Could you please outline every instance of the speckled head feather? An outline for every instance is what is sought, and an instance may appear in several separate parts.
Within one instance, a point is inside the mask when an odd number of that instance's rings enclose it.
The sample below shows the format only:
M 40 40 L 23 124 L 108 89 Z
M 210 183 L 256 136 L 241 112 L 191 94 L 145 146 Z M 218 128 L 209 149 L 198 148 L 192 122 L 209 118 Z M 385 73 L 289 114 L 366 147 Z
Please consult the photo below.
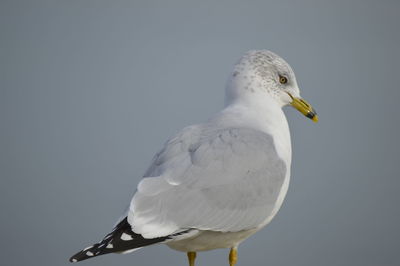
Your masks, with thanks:
M 226 94 L 227 104 L 236 99 L 251 94 L 268 94 L 277 100 L 282 106 L 288 104 L 288 100 L 287 93 L 282 92 L 289 92 L 293 95 L 299 95 L 299 90 L 293 70 L 287 62 L 279 56 L 268 50 L 251 50 L 244 54 L 234 67 L 232 74 L 229 79 L 226 89 Z M 287 82 L 283 85 L 279 81 L 281 77 L 287 78 Z

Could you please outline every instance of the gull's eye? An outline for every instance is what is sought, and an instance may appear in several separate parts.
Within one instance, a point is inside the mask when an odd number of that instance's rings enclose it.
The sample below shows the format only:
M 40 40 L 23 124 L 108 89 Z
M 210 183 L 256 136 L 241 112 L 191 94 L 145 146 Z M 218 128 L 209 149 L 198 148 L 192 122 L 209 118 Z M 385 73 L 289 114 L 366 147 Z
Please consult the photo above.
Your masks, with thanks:
M 283 76 L 279 76 L 279 82 L 282 84 L 286 84 L 288 80 L 287 79 L 287 78 Z

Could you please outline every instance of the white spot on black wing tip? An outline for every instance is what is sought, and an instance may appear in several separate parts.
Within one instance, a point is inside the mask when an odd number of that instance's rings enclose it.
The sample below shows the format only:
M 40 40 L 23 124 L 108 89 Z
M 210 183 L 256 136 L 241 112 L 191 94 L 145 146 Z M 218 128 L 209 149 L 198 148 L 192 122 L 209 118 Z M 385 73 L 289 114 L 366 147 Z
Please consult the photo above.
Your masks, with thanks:
M 71 258 L 71 262 L 75 263 L 78 262 L 77 259 L 73 258 L 72 260 Z
M 91 251 L 87 251 L 86 254 L 88 256 L 94 256 L 94 255 Z
M 109 244 L 105 247 L 108 249 L 112 249 L 113 248 L 113 244 L 109 243 L 111 244 Z
M 130 235 L 124 232 L 123 234 L 122 232 L 120 239 L 121 237 L 121 240 L 125 241 L 129 241 L 133 239 L 132 235 Z

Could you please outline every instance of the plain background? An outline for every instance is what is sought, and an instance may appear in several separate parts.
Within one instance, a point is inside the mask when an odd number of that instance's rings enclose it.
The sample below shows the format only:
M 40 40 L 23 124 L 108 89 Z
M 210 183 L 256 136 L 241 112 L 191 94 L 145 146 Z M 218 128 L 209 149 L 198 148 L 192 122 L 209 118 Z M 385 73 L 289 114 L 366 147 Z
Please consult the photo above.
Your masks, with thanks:
M 186 125 L 204 121 L 223 106 L 224 86 L 233 65 L 244 52 L 250 49 L 270 49 L 285 58 L 294 68 L 303 97 L 313 104 L 320 116 L 320 122 L 316 125 L 289 107 L 285 109 L 291 126 L 293 149 L 292 178 L 287 198 L 281 210 L 269 226 L 243 243 L 239 251 L 239 265 L 266 265 L 383 266 L 400 265 L 398 255 L 400 238 L 399 117 L 400 1 L 155 1 L 91 0 L 39 1 L 0 0 L 0 178 L 1 236 L 0 243 L 1 265 L 69 265 L 68 258 L 78 250 L 102 238 L 111 228 L 126 206 L 151 159 L 167 138 Z M 187 265 L 186 255 L 161 246 L 152 246 L 128 255 L 108 255 L 85 261 L 79 265 Z M 227 249 L 198 254 L 198 265 L 227 265 Z

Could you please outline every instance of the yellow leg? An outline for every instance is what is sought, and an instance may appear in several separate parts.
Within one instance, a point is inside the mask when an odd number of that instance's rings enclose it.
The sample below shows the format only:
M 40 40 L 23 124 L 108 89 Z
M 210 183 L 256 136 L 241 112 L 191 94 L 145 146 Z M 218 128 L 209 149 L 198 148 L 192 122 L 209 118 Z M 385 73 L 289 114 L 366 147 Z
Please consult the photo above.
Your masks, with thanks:
M 195 264 L 196 252 L 187 252 L 187 254 L 189 262 L 189 266 L 195 266 Z
M 237 249 L 238 248 L 235 247 L 231 248 L 229 255 L 229 262 L 230 266 L 234 266 L 236 264 L 237 260 Z

